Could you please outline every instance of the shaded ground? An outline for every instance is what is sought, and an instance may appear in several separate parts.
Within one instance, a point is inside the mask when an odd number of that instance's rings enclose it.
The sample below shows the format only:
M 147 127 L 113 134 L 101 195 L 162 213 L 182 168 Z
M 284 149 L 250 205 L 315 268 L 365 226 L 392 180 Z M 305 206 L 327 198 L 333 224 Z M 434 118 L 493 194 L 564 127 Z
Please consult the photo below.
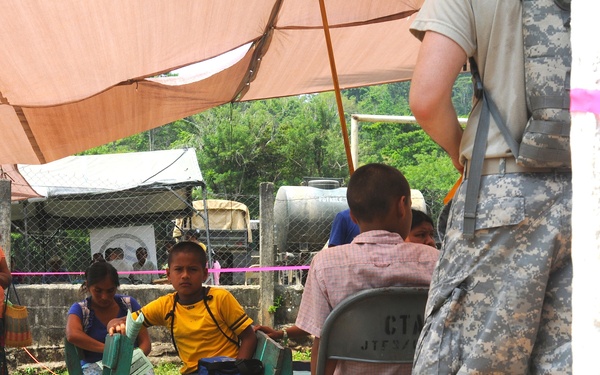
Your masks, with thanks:
M 54 372 L 66 371 L 66 366 L 64 360 L 64 348 L 60 347 L 39 347 L 26 349 L 20 348 L 12 348 L 7 350 L 7 358 L 9 365 L 9 373 L 19 372 L 30 375 L 44 373 L 48 373 L 48 369 Z M 148 358 L 154 366 L 165 363 L 173 363 L 179 366 L 181 362 L 175 352 L 171 343 L 153 343 L 151 352 Z M 309 355 L 312 344 L 312 336 L 307 338 L 295 340 L 290 339 L 288 345 L 292 350 L 294 354 L 294 360 L 310 361 Z M 54 360 L 38 363 L 33 357 L 38 358 L 49 358 Z

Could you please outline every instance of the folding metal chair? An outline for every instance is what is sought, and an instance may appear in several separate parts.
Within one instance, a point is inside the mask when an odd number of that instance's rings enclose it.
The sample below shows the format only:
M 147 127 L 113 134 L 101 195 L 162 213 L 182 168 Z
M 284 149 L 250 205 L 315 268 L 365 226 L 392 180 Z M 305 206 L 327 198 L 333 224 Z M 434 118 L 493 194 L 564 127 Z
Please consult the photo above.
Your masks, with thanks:
M 415 351 L 416 344 L 423 326 L 423 317 L 427 298 L 428 288 L 403 287 L 386 287 L 361 291 L 348 297 L 335 307 L 324 323 L 320 338 L 317 362 L 317 375 L 325 374 L 326 363 L 328 359 L 377 363 L 412 364 Z

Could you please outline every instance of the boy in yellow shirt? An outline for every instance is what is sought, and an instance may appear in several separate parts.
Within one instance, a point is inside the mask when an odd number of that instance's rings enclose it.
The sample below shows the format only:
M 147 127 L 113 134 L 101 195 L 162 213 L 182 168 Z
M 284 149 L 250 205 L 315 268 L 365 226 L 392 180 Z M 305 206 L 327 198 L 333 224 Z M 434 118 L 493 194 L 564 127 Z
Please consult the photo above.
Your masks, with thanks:
M 183 374 L 193 374 L 198 372 L 198 361 L 202 358 L 224 356 L 240 359 L 251 359 L 256 348 L 256 337 L 251 325 L 253 321 L 246 314 L 242 307 L 228 290 L 217 288 L 209 288 L 202 286 L 208 276 L 206 253 L 200 244 L 190 241 L 186 241 L 175 244 L 169 254 L 167 276 L 176 291 L 148 303 L 132 315 L 136 320 L 140 312 L 144 314 L 144 326 L 164 326 L 170 328 L 174 346 L 184 364 L 180 371 Z M 108 324 L 109 332 L 123 331 L 125 319 L 112 319 Z

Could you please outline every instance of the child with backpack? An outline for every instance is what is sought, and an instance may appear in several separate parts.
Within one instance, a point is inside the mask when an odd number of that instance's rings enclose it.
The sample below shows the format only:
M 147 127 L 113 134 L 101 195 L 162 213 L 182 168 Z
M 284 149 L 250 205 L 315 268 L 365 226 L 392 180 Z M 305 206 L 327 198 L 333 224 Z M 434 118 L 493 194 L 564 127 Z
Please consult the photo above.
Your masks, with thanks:
M 164 326 L 170 329 L 173 344 L 183 362 L 181 374 L 192 374 L 198 372 L 198 361 L 203 358 L 223 356 L 239 359 L 251 359 L 254 353 L 257 340 L 251 325 L 253 321 L 248 317 L 243 308 L 230 292 L 224 289 L 204 287 L 203 284 L 208 276 L 206 252 L 199 243 L 189 241 L 185 241 L 175 244 L 169 253 L 167 275 L 176 292 L 161 297 L 149 303 L 132 314 L 135 320 L 140 314 L 144 314 L 144 326 Z M 118 332 L 123 329 L 125 318 L 109 321 L 109 332 Z
M 97 262 L 89 266 L 85 273 L 85 280 L 80 290 L 91 295 L 84 300 L 73 304 L 69 310 L 67 319 L 66 336 L 68 341 L 83 350 L 82 368 L 85 374 L 101 374 L 102 370 L 96 362 L 102 360 L 105 338 L 108 332 L 107 325 L 113 318 L 126 317 L 128 310 L 139 310 L 141 306 L 133 297 L 116 294 L 119 283 L 118 271 L 108 262 Z M 136 341 L 136 346 L 142 350 L 144 354 L 148 355 L 151 349 L 151 341 L 146 328 L 142 327 Z

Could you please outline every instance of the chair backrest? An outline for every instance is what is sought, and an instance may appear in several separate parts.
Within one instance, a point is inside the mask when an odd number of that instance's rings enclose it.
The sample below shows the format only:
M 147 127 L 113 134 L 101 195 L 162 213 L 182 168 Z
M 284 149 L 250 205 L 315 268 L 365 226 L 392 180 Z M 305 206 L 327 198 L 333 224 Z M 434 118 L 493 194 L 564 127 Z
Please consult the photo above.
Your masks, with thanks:
M 103 367 L 102 375 L 129 375 L 131 367 L 134 347 L 133 341 L 125 335 L 116 334 L 114 335 L 107 335 L 105 339 L 105 347 L 103 353 L 102 363 Z
M 416 344 L 423 326 L 423 317 L 427 298 L 428 288 L 404 287 L 386 287 L 361 291 L 348 297 L 335 307 L 325 321 L 321 332 L 317 362 L 317 375 L 324 374 L 327 359 L 346 360 L 375 363 L 384 363 L 411 364 L 413 360 Z
M 65 361 L 69 375 L 83 375 L 83 371 L 81 367 L 80 360 L 82 354 L 78 347 L 71 343 L 65 338 L 64 342 L 65 348 Z
M 264 375 L 291 375 L 293 374 L 291 349 L 282 346 L 272 339 L 268 337 L 263 331 L 256 331 L 257 341 L 257 346 L 253 358 L 261 360 L 265 368 Z
M 103 375 L 129 375 L 131 370 L 133 349 L 133 342 L 125 335 L 116 334 L 112 336 L 107 335 L 105 341 L 105 347 L 102 360 L 103 366 Z M 80 357 L 81 353 L 77 347 L 65 339 L 65 360 L 69 374 L 79 375 L 83 375 L 80 362 Z

